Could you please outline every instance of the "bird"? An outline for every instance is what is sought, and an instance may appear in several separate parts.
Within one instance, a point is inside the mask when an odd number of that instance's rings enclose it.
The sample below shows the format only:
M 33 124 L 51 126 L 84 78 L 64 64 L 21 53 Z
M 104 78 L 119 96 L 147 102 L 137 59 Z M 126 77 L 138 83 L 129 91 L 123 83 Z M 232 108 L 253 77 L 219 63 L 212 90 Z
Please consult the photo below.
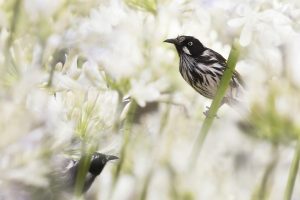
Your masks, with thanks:
M 92 156 L 90 162 L 89 168 L 87 174 L 86 174 L 82 190 L 82 193 L 85 193 L 91 186 L 97 176 L 101 173 L 108 161 L 118 159 L 118 157 L 116 156 L 110 155 L 106 155 L 101 153 L 95 152 Z M 75 187 L 77 177 L 80 169 L 80 165 L 83 161 L 84 157 L 82 156 L 80 160 L 72 160 L 71 163 L 65 173 L 69 179 L 66 180 L 66 184 L 69 188 L 74 189 Z
M 48 176 L 49 184 L 45 187 L 36 186 L 30 185 L 25 184 L 19 181 L 13 181 L 10 183 L 6 183 L 6 187 L 0 187 L 0 199 L 11 199 L 34 200 L 40 199 L 51 200 L 70 199 L 74 199 L 74 195 L 80 196 L 86 194 L 86 193 L 92 185 L 94 181 L 101 173 L 108 161 L 119 159 L 117 156 L 109 155 L 101 154 L 103 153 L 94 152 L 91 156 L 88 169 L 84 179 L 83 186 L 77 193 L 76 188 L 78 174 L 83 170 L 81 163 L 86 159 L 87 155 L 82 156 L 77 160 L 66 158 L 63 156 L 57 155 L 50 159 L 48 165 L 53 171 L 46 176 Z
M 193 88 L 199 93 L 203 96 L 210 99 L 214 99 L 221 79 L 224 72 L 227 67 L 227 62 L 225 58 L 220 54 L 213 50 L 203 45 L 196 37 L 182 35 L 175 38 L 169 39 L 164 40 L 164 42 L 174 44 L 176 49 L 179 56 L 179 71 L 184 80 Z M 229 106 L 233 106 L 239 104 L 240 102 L 239 98 L 242 94 L 245 87 L 245 83 L 238 72 L 234 70 L 230 83 L 229 88 L 226 93 L 222 101 L 220 107 L 224 104 L 228 104 Z M 207 116 L 208 114 L 208 110 L 203 113 Z
M 59 172 L 60 176 L 59 180 L 55 183 L 56 188 L 59 188 L 59 190 L 63 190 L 67 192 L 75 192 L 75 188 L 78 181 L 77 180 L 80 170 L 82 170 L 81 163 L 83 163 L 85 158 L 87 158 L 85 156 L 81 156 L 80 160 L 75 160 L 71 159 L 68 164 L 64 169 L 62 172 Z M 96 152 L 94 152 L 91 157 L 89 166 L 86 174 L 84 180 L 82 190 L 78 193 L 82 194 L 86 193 L 89 189 L 97 177 L 101 173 L 108 161 L 119 159 L 117 156 L 112 155 L 108 155 Z

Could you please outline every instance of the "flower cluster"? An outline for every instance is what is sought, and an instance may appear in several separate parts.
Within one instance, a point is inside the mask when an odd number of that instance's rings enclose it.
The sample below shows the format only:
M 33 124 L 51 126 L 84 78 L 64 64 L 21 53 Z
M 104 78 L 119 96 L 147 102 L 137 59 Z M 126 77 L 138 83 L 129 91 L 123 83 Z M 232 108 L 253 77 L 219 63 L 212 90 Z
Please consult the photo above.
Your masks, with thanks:
M 118 155 L 121 159 L 107 168 L 86 195 L 85 199 L 233 199 L 259 199 L 258 195 L 262 194 L 275 200 L 282 199 L 288 169 L 292 159 L 294 142 L 299 138 L 300 103 L 299 99 L 300 77 L 298 51 L 300 47 L 300 36 L 299 32 L 300 8 L 299 1 L 237 0 L 167 0 L 163 1 L 145 0 L 88 0 L 84 1 L 24 0 L 0 1 L 0 133 L 0 199 L 33 199 L 52 186 L 51 175 L 55 167 L 57 156 L 78 159 L 83 153 L 96 151 Z M 247 85 L 245 104 L 249 112 L 242 116 L 227 107 L 219 109 L 221 120 L 216 120 L 195 166 L 190 167 L 191 151 L 204 118 L 202 111 L 209 102 L 194 91 L 182 79 L 178 71 L 178 57 L 175 51 L 162 42 L 166 39 L 179 35 L 193 35 L 205 45 L 227 57 L 232 43 L 236 40 L 241 44 L 242 50 L 237 69 L 243 76 Z M 294 196 L 300 196 L 300 188 L 294 188 Z

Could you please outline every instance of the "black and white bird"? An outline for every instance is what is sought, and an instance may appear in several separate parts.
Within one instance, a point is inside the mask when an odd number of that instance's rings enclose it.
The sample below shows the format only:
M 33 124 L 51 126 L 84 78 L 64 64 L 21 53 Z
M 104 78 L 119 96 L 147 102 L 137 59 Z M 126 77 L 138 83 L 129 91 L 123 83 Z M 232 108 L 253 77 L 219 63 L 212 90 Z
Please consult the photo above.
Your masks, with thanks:
M 96 178 L 102 171 L 104 168 L 107 162 L 113 160 L 118 159 L 118 157 L 117 156 L 101 154 L 102 153 L 95 152 L 92 156 L 90 162 L 89 168 L 85 177 L 84 184 L 83 183 L 82 193 L 84 193 L 89 189 Z M 82 162 L 83 158 L 79 159 L 81 160 L 75 161 L 77 160 L 72 160 L 64 173 L 65 177 L 64 182 L 65 186 L 69 189 L 74 190 L 80 168 L 80 163 Z
M 56 161 L 59 166 L 53 171 L 52 177 L 51 186 L 48 193 L 53 197 L 50 198 L 59 199 L 67 199 L 71 198 L 74 194 L 79 195 L 85 194 L 89 189 L 92 185 L 98 175 L 100 175 L 105 166 L 109 161 L 118 159 L 118 157 L 116 156 L 103 154 L 96 152 L 92 154 L 92 155 L 88 164 L 88 168 L 86 174 L 81 174 L 84 170 L 84 164 L 86 157 L 82 155 L 79 160 L 67 159 L 63 159 L 61 158 Z M 43 199 L 49 199 L 49 194 L 48 197 L 43 197 Z M 80 180 L 82 175 L 83 175 L 82 180 L 78 181 L 78 177 Z
M 41 187 L 29 185 L 23 183 L 19 181 L 14 182 L 6 184 L 6 187 L 0 187 L 0 200 L 4 199 L 37 200 L 57 200 L 74 199 L 74 194 L 79 195 L 84 195 L 89 189 L 92 185 L 95 180 L 101 173 L 107 163 L 112 160 L 118 159 L 118 157 L 111 155 L 107 155 L 96 152 L 91 156 L 89 167 L 86 174 L 83 181 L 83 187 L 78 191 L 74 191 L 78 188 L 75 189 L 77 183 L 78 175 L 82 170 L 81 164 L 84 159 L 83 155 L 79 160 L 68 159 L 62 156 L 55 156 L 48 165 L 53 171 L 49 175 L 49 185 L 46 187 Z M 32 174 L 32 175 L 34 179 L 35 174 Z
M 177 51 L 180 58 L 179 70 L 184 80 L 191 86 L 199 93 L 205 97 L 212 99 L 215 97 L 218 86 L 224 72 L 227 67 L 227 61 L 223 56 L 209 48 L 205 47 L 199 40 L 194 37 L 190 36 L 178 36 L 177 38 L 164 40 L 164 42 L 171 43 L 175 45 Z M 226 93 L 221 104 L 225 103 L 231 106 L 239 103 L 238 99 L 242 92 L 244 87 L 244 83 L 241 77 L 237 71 L 234 71 L 233 76 L 231 80 L 229 88 Z M 203 113 L 207 114 L 207 111 Z

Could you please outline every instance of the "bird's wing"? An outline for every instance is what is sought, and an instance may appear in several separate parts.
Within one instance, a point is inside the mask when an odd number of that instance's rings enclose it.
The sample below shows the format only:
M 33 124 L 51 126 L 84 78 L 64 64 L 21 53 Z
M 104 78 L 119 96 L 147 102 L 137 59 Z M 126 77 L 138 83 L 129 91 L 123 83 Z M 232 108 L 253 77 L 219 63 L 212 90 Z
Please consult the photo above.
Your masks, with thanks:
M 216 63 L 220 64 L 224 69 L 227 67 L 226 59 L 223 56 L 216 52 L 211 49 L 207 48 L 196 58 L 197 62 L 198 62 L 202 63 L 206 65 L 212 65 Z
M 214 55 L 217 61 L 222 64 L 226 66 L 227 68 L 227 60 L 220 54 L 211 49 L 208 50 L 211 52 L 211 55 Z
M 210 58 L 210 60 L 212 60 L 219 63 L 220 64 L 225 68 L 223 69 L 227 68 L 227 60 L 220 54 L 211 49 L 207 48 L 207 53 L 208 51 L 206 58 L 207 56 L 206 60 Z M 240 87 L 245 88 L 245 83 L 242 78 L 240 74 L 236 71 L 234 71 L 232 79 L 233 81 L 234 87 L 237 87 L 242 86 Z M 214 57 L 214 59 L 213 59 L 209 57 Z
M 234 71 L 233 76 L 234 79 L 236 79 L 240 86 L 241 84 L 242 88 L 246 89 L 245 88 L 246 86 L 244 81 L 241 76 L 237 71 Z

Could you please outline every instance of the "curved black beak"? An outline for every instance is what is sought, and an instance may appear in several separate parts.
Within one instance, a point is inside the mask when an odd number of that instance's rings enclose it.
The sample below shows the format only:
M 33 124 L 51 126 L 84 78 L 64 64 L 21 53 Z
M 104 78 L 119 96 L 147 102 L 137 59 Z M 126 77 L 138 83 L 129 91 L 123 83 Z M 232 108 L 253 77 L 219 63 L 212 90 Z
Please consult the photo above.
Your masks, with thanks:
M 178 40 L 176 38 L 174 39 L 167 39 L 163 41 L 167 43 L 178 44 Z
M 106 155 L 106 159 L 107 161 L 119 159 L 119 157 L 111 155 Z

